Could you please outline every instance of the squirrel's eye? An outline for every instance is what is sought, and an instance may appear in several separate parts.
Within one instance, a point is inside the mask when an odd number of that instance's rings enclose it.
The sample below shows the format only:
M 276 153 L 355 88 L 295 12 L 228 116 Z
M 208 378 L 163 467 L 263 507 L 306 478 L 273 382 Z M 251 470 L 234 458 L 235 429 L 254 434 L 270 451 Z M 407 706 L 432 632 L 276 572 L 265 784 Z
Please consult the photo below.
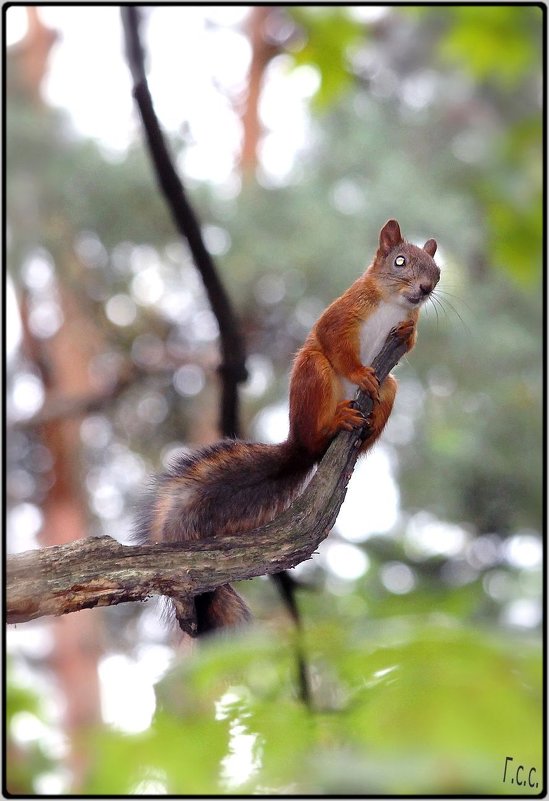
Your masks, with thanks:
M 399 266 L 400 267 L 405 265 L 406 264 L 406 260 L 404 256 L 400 255 L 401 256 L 397 256 L 394 262 L 395 266 Z

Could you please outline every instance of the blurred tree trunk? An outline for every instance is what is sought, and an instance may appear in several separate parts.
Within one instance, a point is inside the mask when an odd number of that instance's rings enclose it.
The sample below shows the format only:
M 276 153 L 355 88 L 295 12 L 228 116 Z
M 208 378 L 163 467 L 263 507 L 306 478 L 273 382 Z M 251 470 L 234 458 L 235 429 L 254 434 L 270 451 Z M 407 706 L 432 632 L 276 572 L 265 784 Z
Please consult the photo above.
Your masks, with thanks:
M 100 722 L 100 701 L 97 665 L 101 652 L 101 617 L 96 610 L 87 610 L 54 620 L 50 623 L 55 645 L 49 661 L 64 699 L 63 722 L 70 746 L 68 765 L 73 777 L 73 790 L 78 790 L 86 769 L 86 753 L 79 745 L 78 733 Z M 59 282 L 58 289 L 64 322 L 55 335 L 44 340 L 35 337 L 29 328 L 27 303 L 22 304 L 21 315 L 23 323 L 25 352 L 39 370 L 44 384 L 46 405 L 52 397 L 63 397 L 89 393 L 92 389 L 88 369 L 90 358 L 100 350 L 100 339 L 96 326 L 83 313 L 75 297 Z M 52 484 L 42 504 L 44 519 L 39 541 L 45 546 L 59 544 L 87 536 L 87 509 L 80 467 L 79 420 L 62 419 L 42 425 L 38 432 L 52 459 Z M 26 36 L 16 47 L 16 68 L 21 88 L 28 93 L 36 108 L 43 109 L 42 84 L 46 72 L 49 52 L 58 35 L 43 25 L 35 7 L 29 7 L 27 11 L 29 24 Z M 57 273 L 66 272 L 62 268 L 69 265 L 57 265 Z
M 253 177 L 258 161 L 258 149 L 262 133 L 262 126 L 259 113 L 259 106 L 265 73 L 269 63 L 279 50 L 266 36 L 267 21 L 278 9 L 267 6 L 256 6 L 251 9 L 247 22 L 247 32 L 252 54 L 248 75 L 246 100 L 241 119 L 243 130 L 243 140 L 240 158 L 240 167 L 244 178 Z
M 11 72 L 17 75 L 18 85 L 31 99 L 35 105 L 43 105 L 42 84 L 46 72 L 51 49 L 58 38 L 58 33 L 48 28 L 42 23 L 36 6 L 28 6 L 26 10 L 28 27 L 25 35 L 22 39 L 10 48 L 10 59 L 13 65 Z
M 49 662 L 64 697 L 63 725 L 70 741 L 69 766 L 73 775 L 74 789 L 78 788 L 87 768 L 85 753 L 78 745 L 78 733 L 100 722 L 100 698 L 97 664 L 102 652 L 101 639 L 101 614 L 96 610 L 85 610 L 74 615 L 56 618 L 50 623 L 55 643 Z M 35 338 L 29 330 L 25 305 L 22 310 L 25 350 L 40 371 L 44 385 L 46 405 L 51 399 L 89 393 L 92 389 L 88 372 L 89 359 L 100 350 L 98 334 L 91 322 L 81 313 L 76 301 L 66 289 L 59 287 L 64 323 L 53 337 L 42 341 Z M 57 545 L 87 536 L 87 511 L 80 460 L 79 419 L 59 419 L 43 424 L 38 432 L 52 459 L 52 484 L 42 503 L 43 523 L 40 535 L 41 546 Z

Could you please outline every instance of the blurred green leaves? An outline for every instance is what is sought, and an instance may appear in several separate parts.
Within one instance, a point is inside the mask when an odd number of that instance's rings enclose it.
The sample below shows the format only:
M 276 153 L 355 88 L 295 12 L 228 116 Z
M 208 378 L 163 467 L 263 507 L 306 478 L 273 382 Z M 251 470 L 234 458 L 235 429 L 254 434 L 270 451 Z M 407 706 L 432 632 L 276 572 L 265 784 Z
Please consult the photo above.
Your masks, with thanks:
M 499 5 L 495 6 L 452 6 L 445 10 L 448 20 L 448 27 L 439 44 L 439 53 L 443 59 L 463 67 L 477 80 L 488 80 L 506 89 L 514 88 L 529 71 L 539 66 L 538 56 L 541 40 L 543 20 L 541 8 L 525 5 Z M 531 46 L 535 40 L 539 48 Z
M 430 21 L 439 28 L 437 51 L 443 65 L 457 67 L 475 81 L 478 96 L 491 96 L 504 125 L 504 130 L 493 136 L 492 144 L 471 183 L 471 187 L 477 198 L 487 231 L 487 252 L 492 265 L 504 271 L 522 285 L 538 283 L 541 276 L 542 220 L 542 126 L 540 102 L 542 58 L 543 14 L 541 7 L 529 5 L 497 5 L 491 6 L 448 6 L 441 17 L 440 10 L 426 7 L 410 9 L 403 11 Z M 529 99 L 536 96 L 538 100 L 534 113 L 526 111 Z
M 320 85 L 313 97 L 312 106 L 318 111 L 326 110 L 346 90 L 352 85 L 353 79 L 348 60 L 351 50 L 364 38 L 365 28 L 361 23 L 350 17 L 347 9 L 334 7 L 289 6 L 287 10 L 299 27 L 304 39 L 299 45 L 290 51 L 296 67 L 304 65 L 312 66 L 318 71 L 320 78 Z
M 316 711 L 309 713 L 293 697 L 291 686 L 291 642 L 284 634 L 249 632 L 235 641 L 214 640 L 174 670 L 158 687 L 159 710 L 150 731 L 134 736 L 102 731 L 93 740 L 94 766 L 84 792 L 123 793 L 159 789 L 170 794 L 231 792 L 250 793 L 505 793 L 509 788 L 501 784 L 506 754 L 542 771 L 542 738 L 541 656 L 538 648 L 525 640 L 492 636 L 487 632 L 461 626 L 453 618 L 434 615 L 404 617 L 343 628 L 333 618 L 307 632 Z
M 435 51 L 444 74 L 458 71 L 473 81 L 477 102 L 491 97 L 505 130 L 494 131 L 484 159 L 470 176 L 469 190 L 476 196 L 486 230 L 488 251 L 493 265 L 524 285 L 539 280 L 539 271 L 531 267 L 541 262 L 542 226 L 541 112 L 538 107 L 533 115 L 525 116 L 529 96 L 540 92 L 541 80 L 543 15 L 540 7 L 514 5 L 474 6 L 410 7 L 390 11 L 386 30 L 402 28 L 401 21 L 408 17 L 416 26 L 406 34 L 421 43 L 425 52 Z M 324 112 L 338 102 L 355 81 L 350 54 L 361 49 L 366 50 L 370 28 L 351 16 L 348 9 L 292 7 L 290 12 L 304 38 L 289 50 L 296 66 L 307 64 L 317 69 L 321 79 L 319 87 L 312 100 L 312 110 Z M 403 74 L 395 74 L 393 79 L 401 84 L 415 72 L 402 47 L 399 57 L 404 65 Z M 440 101 L 452 113 L 451 96 Z M 460 114 L 460 100 L 455 100 L 453 113 Z M 394 46 L 387 36 L 386 48 Z
M 138 734 L 126 734 L 107 727 L 79 735 L 89 756 L 89 770 L 81 792 L 91 795 L 261 793 L 363 794 L 506 793 L 511 788 L 501 783 L 506 755 L 542 772 L 542 670 L 540 649 L 526 638 L 495 635 L 459 624 L 455 618 L 440 614 L 396 616 L 378 622 L 361 618 L 341 626 L 336 612 L 307 630 L 306 640 L 314 697 L 313 713 L 294 698 L 292 639 L 285 631 L 250 630 L 234 639 L 214 638 L 174 667 L 157 687 L 157 711 L 151 728 Z M 38 777 L 59 767 L 54 758 L 46 758 L 39 740 L 22 752 L 14 739 L 13 725 L 18 715 L 37 713 L 36 697 L 10 683 L 7 701 L 8 765 L 7 787 L 14 792 L 36 793 Z
M 6 763 L 8 767 L 5 773 L 4 786 L 12 795 L 33 795 L 36 790 L 35 781 L 55 768 L 55 760 L 51 757 L 40 736 L 34 736 L 45 730 L 44 721 L 45 717 L 43 700 L 30 689 L 17 681 L 13 664 L 10 660 L 7 664 L 7 672 L 5 690 L 5 703 Z
M 134 735 L 124 735 L 112 730 L 101 729 L 88 738 L 87 742 L 93 765 L 86 783 L 84 793 L 93 795 L 114 794 L 128 795 L 132 794 L 147 795 L 167 792 L 171 794 L 200 794 L 217 792 L 221 760 L 226 752 L 228 738 L 226 728 L 214 719 L 213 714 L 209 717 L 189 714 L 186 718 L 165 712 L 159 712 L 151 728 L 146 732 Z
M 542 180 L 541 162 L 542 158 L 541 121 L 538 116 L 513 124 L 495 145 L 493 158 L 499 168 L 488 175 L 480 175 L 477 184 L 478 195 L 486 210 L 486 221 L 489 233 L 489 250 L 494 262 L 523 285 L 541 282 L 543 227 Z

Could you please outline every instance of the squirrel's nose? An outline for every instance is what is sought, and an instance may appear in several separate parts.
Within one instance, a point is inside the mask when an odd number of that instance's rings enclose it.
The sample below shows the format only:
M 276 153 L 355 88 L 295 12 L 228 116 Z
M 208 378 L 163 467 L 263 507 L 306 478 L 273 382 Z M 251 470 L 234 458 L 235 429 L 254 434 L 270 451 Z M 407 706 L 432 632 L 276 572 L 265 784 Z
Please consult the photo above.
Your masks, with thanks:
M 432 291 L 433 287 L 432 283 L 423 282 L 425 283 L 420 283 L 420 291 L 424 296 L 428 295 Z

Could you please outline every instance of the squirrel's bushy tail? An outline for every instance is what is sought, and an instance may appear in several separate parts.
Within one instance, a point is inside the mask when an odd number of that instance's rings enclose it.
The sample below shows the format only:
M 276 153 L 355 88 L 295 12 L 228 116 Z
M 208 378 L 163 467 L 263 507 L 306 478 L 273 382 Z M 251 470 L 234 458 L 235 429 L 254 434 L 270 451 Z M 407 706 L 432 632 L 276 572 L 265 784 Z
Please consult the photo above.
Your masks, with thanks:
M 185 542 L 247 531 L 265 524 L 289 507 L 294 498 L 301 493 L 308 480 L 314 463 L 288 442 L 277 445 L 244 442 L 239 440 L 224 440 L 177 458 L 166 472 L 154 478 L 137 524 L 137 539 L 142 542 Z M 231 586 L 225 585 L 195 598 L 198 634 L 247 621 L 251 617 L 247 606 Z
M 194 598 L 197 630 L 197 635 L 199 636 L 221 628 L 238 626 L 251 620 L 251 612 L 242 597 L 235 591 L 230 584 L 220 586 L 211 592 L 202 593 Z

